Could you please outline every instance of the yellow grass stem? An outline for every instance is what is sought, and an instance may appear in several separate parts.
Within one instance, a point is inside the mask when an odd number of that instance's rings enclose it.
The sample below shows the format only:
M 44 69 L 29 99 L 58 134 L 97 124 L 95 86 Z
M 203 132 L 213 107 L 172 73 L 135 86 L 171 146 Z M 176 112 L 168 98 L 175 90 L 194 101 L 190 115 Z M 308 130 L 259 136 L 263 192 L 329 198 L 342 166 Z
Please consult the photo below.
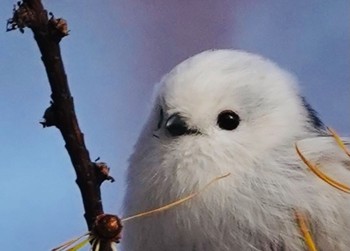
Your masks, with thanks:
M 231 173 L 227 173 L 227 174 L 220 176 L 217 177 L 212 180 L 202 188 L 196 192 L 193 193 L 183 198 L 177 200 L 166 205 L 149 211 L 143 212 L 140 213 L 132 216 L 127 217 L 121 220 L 123 222 L 129 221 L 129 220 L 137 218 L 146 216 L 166 210 L 181 204 L 193 198 L 201 193 L 205 190 L 211 185 L 217 181 L 224 178 L 228 177 L 230 174 Z
M 295 213 L 295 217 L 301 233 L 303 235 L 304 241 L 309 251 L 317 251 L 316 245 L 315 244 L 312 238 L 310 231 L 308 227 L 308 222 L 305 216 L 300 212 L 296 210 L 293 212 Z
M 333 179 L 324 173 L 315 165 L 306 159 L 304 155 L 301 152 L 296 144 L 295 146 L 297 153 L 301 159 L 309 168 L 314 174 L 327 183 L 332 186 L 346 193 L 350 193 L 350 187 L 344 184 Z
M 327 129 L 331 134 L 340 148 L 350 157 L 350 152 L 347 148 L 344 143 L 336 132 L 332 129 L 327 127 Z

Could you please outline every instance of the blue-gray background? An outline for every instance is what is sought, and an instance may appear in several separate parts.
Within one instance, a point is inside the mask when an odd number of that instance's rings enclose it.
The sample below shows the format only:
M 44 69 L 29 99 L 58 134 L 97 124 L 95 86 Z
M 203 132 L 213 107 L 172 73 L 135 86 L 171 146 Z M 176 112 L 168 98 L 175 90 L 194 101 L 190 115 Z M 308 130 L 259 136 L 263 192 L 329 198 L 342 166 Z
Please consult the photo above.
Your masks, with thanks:
M 69 23 L 70 35 L 61 42 L 62 53 L 81 128 L 85 135 L 86 143 L 92 158 L 100 157 L 112 167 L 111 174 L 116 178 L 116 182 L 103 184 L 103 200 L 106 212 L 120 213 L 127 159 L 130 154 L 146 116 L 152 94 L 152 88 L 161 76 L 182 60 L 205 49 L 216 48 L 238 48 L 261 54 L 270 58 L 297 75 L 300 81 L 302 92 L 328 125 L 333 127 L 343 135 L 349 135 L 350 117 L 349 100 L 350 92 L 350 4 L 348 0 L 327 1 L 309 0 L 242 1 L 218 0 L 146 0 L 62 1 L 45 0 L 44 5 L 58 17 L 64 17 Z M 42 129 L 38 122 L 49 103 L 50 89 L 37 47 L 29 30 L 22 35 L 18 31 L 7 33 L 2 29 L 0 37 L 0 158 L 2 162 L 0 166 L 0 246 L 2 250 L 48 250 L 61 242 L 86 232 L 80 193 L 74 182 L 75 175 L 59 132 L 54 128 Z M 15 1 L 2 0 L 0 8 L 0 22 L 5 26 L 6 19 L 11 16 L 12 6 Z

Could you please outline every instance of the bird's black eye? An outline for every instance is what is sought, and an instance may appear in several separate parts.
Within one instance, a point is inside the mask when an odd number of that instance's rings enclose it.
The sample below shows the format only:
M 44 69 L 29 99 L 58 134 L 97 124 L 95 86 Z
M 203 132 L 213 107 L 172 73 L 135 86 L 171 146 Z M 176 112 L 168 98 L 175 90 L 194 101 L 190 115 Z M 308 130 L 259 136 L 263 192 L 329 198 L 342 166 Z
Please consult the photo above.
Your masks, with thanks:
M 159 121 L 158 119 L 157 129 L 160 129 L 162 125 L 164 117 L 164 113 L 162 108 L 160 108 Z
M 226 130 L 233 130 L 237 128 L 240 122 L 240 119 L 238 115 L 234 112 L 230 110 L 225 110 L 220 113 L 217 118 L 217 123 L 220 128 Z

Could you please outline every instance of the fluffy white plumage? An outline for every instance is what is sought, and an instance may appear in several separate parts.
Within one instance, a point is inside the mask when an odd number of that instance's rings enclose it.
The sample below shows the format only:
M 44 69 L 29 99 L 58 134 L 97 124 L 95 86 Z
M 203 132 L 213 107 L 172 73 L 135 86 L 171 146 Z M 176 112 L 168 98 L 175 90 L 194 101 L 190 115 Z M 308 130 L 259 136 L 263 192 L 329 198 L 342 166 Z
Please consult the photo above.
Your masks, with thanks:
M 308 216 L 318 251 L 347 251 L 350 246 L 350 197 L 328 185 L 311 173 L 297 155 L 294 146 L 297 141 L 306 157 L 317 163 L 332 176 L 346 182 L 350 180 L 350 162 L 331 137 L 326 136 L 323 126 L 314 113 L 299 94 L 294 77 L 271 62 L 259 56 L 240 51 L 226 50 L 215 50 L 201 53 L 181 63 L 162 79 L 157 92 L 154 107 L 137 143 L 130 161 L 128 173 L 124 215 L 128 216 L 159 207 L 196 191 L 215 177 L 231 172 L 230 176 L 219 181 L 197 197 L 179 206 L 160 213 L 126 222 L 122 242 L 125 251 L 214 251 L 248 251 L 252 250 L 275 251 L 307 251 L 294 218 L 293 210 L 297 209 Z M 234 111 L 240 118 L 238 127 L 232 130 L 221 129 L 217 124 L 218 116 L 224 110 Z M 173 136 L 167 128 L 168 118 L 177 113 L 190 131 Z

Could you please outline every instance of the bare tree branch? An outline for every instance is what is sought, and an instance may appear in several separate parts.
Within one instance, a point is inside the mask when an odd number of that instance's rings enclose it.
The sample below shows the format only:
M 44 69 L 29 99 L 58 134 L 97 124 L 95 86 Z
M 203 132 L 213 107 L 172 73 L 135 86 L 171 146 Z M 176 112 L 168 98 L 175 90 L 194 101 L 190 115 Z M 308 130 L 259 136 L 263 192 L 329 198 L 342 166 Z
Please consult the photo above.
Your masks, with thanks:
M 91 161 L 89 154 L 84 141 L 84 136 L 79 127 L 78 121 L 75 112 L 73 98 L 70 92 L 66 75 L 61 55 L 59 43 L 62 38 L 68 35 L 67 24 L 65 20 L 60 18 L 56 19 L 50 12 L 51 18 L 48 18 L 47 12 L 44 8 L 40 0 L 23 0 L 23 3 L 19 2 L 14 9 L 13 17 L 7 21 L 7 31 L 17 29 L 24 33 L 24 27 L 29 27 L 32 31 L 41 53 L 44 64 L 52 92 L 51 97 L 52 99 L 51 106 L 45 111 L 43 125 L 44 127 L 55 126 L 60 130 L 66 144 L 65 146 L 68 152 L 77 176 L 76 182 L 80 189 L 84 206 L 85 214 L 85 218 L 89 229 L 95 234 L 101 232 L 101 227 L 94 229 L 96 222 L 105 222 L 100 218 L 104 213 L 101 198 L 100 186 L 103 181 L 107 179 L 112 179 L 108 174 L 108 168 L 103 162 L 97 163 Z M 110 239 L 102 237 L 100 239 L 102 240 L 100 251 L 110 251 Z M 119 237 L 112 240 L 117 242 Z M 122 226 L 118 226 L 119 233 Z

